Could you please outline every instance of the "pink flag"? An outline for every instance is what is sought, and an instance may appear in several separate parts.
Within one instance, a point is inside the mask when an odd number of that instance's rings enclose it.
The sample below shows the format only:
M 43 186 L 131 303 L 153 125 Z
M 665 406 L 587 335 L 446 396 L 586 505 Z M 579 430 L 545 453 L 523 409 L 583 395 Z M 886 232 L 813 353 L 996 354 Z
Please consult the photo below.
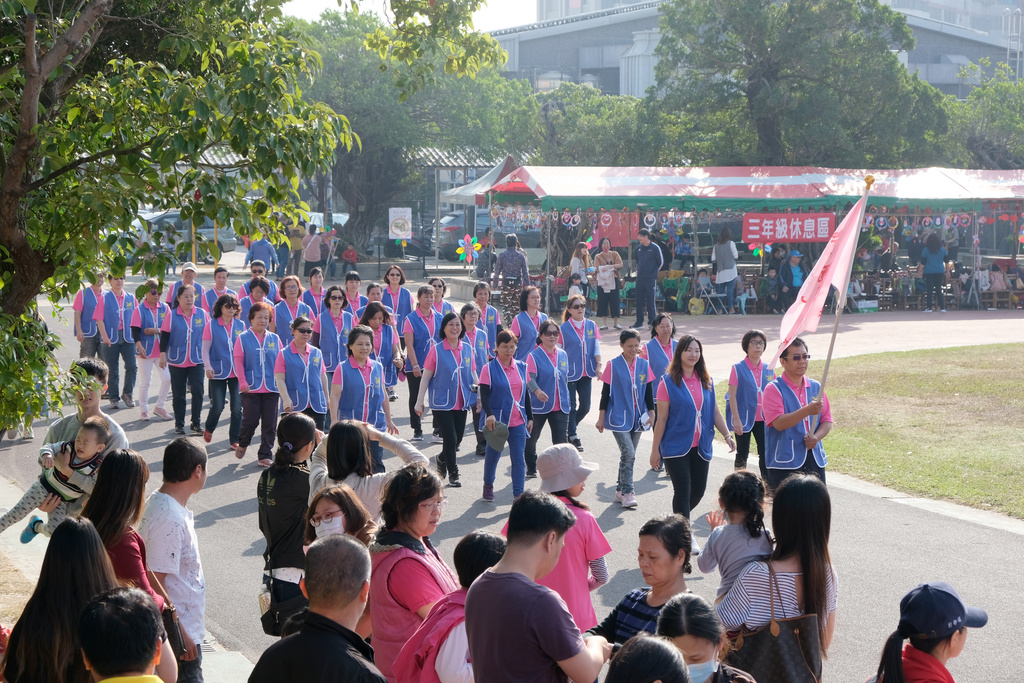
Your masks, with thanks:
M 835 230 L 821 256 L 803 283 L 797 298 L 784 315 L 780 330 L 780 344 L 769 365 L 774 368 L 782 352 L 803 332 L 812 332 L 816 331 L 831 284 L 836 287 L 841 298 L 849 283 L 851 265 L 863 219 L 866 197 L 862 197 L 848 214 L 839 227 Z

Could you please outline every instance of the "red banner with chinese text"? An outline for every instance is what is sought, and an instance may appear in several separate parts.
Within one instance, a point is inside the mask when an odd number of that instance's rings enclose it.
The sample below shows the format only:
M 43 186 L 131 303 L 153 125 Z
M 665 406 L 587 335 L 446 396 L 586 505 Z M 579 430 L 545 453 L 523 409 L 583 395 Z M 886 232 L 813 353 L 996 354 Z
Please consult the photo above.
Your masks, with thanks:
M 835 229 L 836 217 L 834 213 L 794 213 L 790 214 L 768 213 L 745 213 L 743 219 L 743 229 L 742 242 L 748 243 L 805 242 L 827 242 Z

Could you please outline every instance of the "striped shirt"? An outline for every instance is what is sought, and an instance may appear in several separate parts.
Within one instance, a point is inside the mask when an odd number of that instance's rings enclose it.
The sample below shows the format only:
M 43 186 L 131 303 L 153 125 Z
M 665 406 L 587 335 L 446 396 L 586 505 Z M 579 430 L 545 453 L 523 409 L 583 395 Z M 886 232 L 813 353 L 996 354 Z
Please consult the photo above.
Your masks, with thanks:
M 732 588 L 716 608 L 720 618 L 727 629 L 733 631 L 743 626 L 750 630 L 756 630 L 771 622 L 770 575 L 767 564 L 762 562 L 752 562 L 743 569 Z M 797 617 L 804 613 L 797 600 L 796 581 L 803 574 L 791 572 L 776 572 L 781 600 L 781 605 L 773 589 L 776 619 Z M 832 614 L 837 608 L 837 578 L 832 567 L 827 574 L 826 599 L 826 614 Z
M 599 635 L 605 637 L 611 644 L 622 643 L 640 632 L 655 633 L 661 606 L 653 607 L 648 604 L 646 599 L 651 589 L 647 587 L 635 589 L 626 595 L 605 619 L 597 626 L 587 631 L 587 635 Z

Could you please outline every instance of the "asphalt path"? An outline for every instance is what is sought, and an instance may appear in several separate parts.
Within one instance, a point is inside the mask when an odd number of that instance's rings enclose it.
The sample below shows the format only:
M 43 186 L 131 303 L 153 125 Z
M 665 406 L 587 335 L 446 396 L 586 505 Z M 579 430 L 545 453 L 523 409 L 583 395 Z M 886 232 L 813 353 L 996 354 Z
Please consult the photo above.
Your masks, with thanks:
M 831 553 L 839 578 L 838 622 L 825 673 L 828 680 L 863 681 L 874 671 L 885 638 L 897 625 L 899 600 L 906 591 L 922 581 L 950 581 L 969 603 L 989 610 L 990 626 L 970 634 L 964 654 L 949 665 L 958 680 L 1015 680 L 1019 674 L 1007 647 L 1024 626 L 1017 566 L 1024 553 L 1024 524 L 993 515 L 979 521 L 966 520 L 954 505 L 937 512 L 879 487 L 863 486 L 851 478 L 829 475 L 833 506 Z M 258 529 L 255 491 L 259 472 L 254 455 L 241 462 L 227 449 L 226 415 L 211 445 L 207 486 L 191 500 L 207 583 L 207 628 L 222 644 L 254 661 L 273 640 L 260 631 L 257 599 L 265 542 Z M 631 589 L 643 584 L 635 559 L 636 532 L 645 520 L 671 511 L 671 483 L 647 469 L 651 435 L 642 436 L 635 469 L 639 509 L 625 510 L 613 502 L 618 452 L 611 434 L 599 435 L 594 426 L 599 385 L 595 383 L 594 409 L 580 429 L 585 459 L 597 462 L 601 469 L 590 477 L 582 499 L 590 505 L 614 550 L 607 558 L 611 581 L 592 595 L 599 620 Z M 903 350 L 1020 341 L 1024 328 L 1020 311 L 966 312 L 938 314 L 896 312 L 845 316 L 835 348 L 836 356 Z M 481 500 L 483 459 L 475 456 L 470 432 L 459 456 L 463 487 L 447 491 L 450 502 L 433 540 L 449 562 L 457 540 L 472 529 L 500 530 L 512 502 L 508 455 L 500 462 L 493 504 Z M 726 379 L 729 366 L 741 358 L 739 340 L 745 330 L 758 326 L 777 338 L 779 316 L 700 317 L 676 314 L 680 332 L 693 333 L 703 341 L 709 367 L 716 380 Z M 162 449 L 174 436 L 171 421 L 139 421 L 139 407 L 111 412 L 133 445 L 151 464 L 150 492 L 159 486 Z M 34 440 L 0 442 L 0 472 L 23 488 L 39 474 L 35 459 L 47 422 L 37 420 Z M 707 493 L 694 512 L 696 534 L 702 542 L 710 532 L 702 515 L 717 506 L 716 490 L 733 463 L 720 436 L 716 442 Z M 41 313 L 65 344 L 56 354 L 63 368 L 77 355 L 78 344 L 72 336 L 70 305 L 60 313 L 41 303 Z M 719 575 L 701 575 L 695 565 L 687 586 L 696 593 L 713 600 Z M 404 383 L 391 409 L 404 438 L 410 436 Z M 808 337 L 811 354 L 824 358 L 832 321 Z M 605 361 L 617 354 L 618 346 L 606 337 L 602 344 Z M 438 455 L 440 444 L 428 444 L 421 449 L 429 456 Z M 836 429 L 842 429 L 842 407 L 835 407 Z M 213 277 L 203 272 L 199 279 L 205 286 Z M 390 455 L 385 464 L 395 468 L 398 458 Z M 234 289 L 242 280 L 235 275 L 231 281 Z

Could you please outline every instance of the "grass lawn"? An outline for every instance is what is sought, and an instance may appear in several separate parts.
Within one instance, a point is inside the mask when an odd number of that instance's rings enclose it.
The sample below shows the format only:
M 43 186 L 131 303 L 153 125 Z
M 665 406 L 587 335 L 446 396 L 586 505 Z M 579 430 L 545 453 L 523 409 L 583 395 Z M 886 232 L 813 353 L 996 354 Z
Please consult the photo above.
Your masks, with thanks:
M 947 500 L 1024 519 L 1024 373 L 1020 372 L 1021 346 L 1013 344 L 865 355 L 838 359 L 832 361 L 826 388 L 837 424 L 825 442 L 831 469 L 917 496 Z M 813 361 L 808 375 L 820 379 L 824 361 Z M 718 388 L 718 396 L 724 396 L 725 387 Z

